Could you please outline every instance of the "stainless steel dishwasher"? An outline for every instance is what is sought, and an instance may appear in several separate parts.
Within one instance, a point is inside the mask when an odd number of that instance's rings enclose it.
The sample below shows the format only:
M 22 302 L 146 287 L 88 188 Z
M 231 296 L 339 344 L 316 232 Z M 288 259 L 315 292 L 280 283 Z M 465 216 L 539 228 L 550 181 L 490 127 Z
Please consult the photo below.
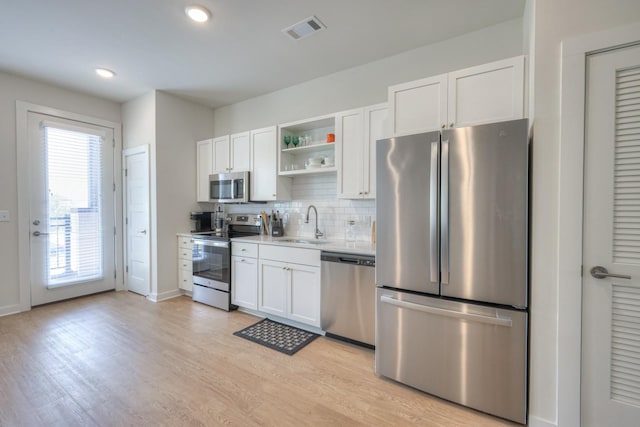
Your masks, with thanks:
M 321 328 L 325 331 L 327 336 L 341 339 L 371 348 L 375 346 L 375 305 L 376 301 L 375 290 L 375 256 L 349 254 L 323 251 L 321 255 Z

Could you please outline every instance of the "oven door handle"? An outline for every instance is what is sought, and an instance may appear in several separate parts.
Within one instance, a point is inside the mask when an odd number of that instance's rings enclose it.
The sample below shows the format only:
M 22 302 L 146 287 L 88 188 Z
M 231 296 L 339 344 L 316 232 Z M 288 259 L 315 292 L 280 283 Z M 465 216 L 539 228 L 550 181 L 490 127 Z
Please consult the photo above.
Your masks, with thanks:
M 209 246 L 226 248 L 230 247 L 228 242 L 220 242 L 216 241 L 202 240 L 194 239 L 194 240 L 193 244 L 196 245 Z

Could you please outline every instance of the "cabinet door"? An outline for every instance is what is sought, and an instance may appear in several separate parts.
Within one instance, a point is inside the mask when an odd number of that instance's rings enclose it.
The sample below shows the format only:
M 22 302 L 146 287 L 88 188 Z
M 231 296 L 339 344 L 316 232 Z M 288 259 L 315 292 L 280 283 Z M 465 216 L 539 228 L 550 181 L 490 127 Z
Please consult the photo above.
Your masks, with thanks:
M 391 114 L 392 136 L 396 136 L 431 131 L 441 129 L 447 122 L 447 73 L 436 76 L 389 87 L 389 105 Z
M 363 140 L 364 142 L 363 108 L 349 111 L 336 114 L 336 140 L 338 151 L 336 160 L 338 169 L 337 175 L 338 187 L 337 196 L 340 198 L 352 199 L 361 198 L 363 193 Z
M 232 285 L 231 297 L 232 303 L 245 308 L 257 310 L 258 288 L 258 269 L 257 260 L 253 258 L 249 258 L 238 256 L 232 256 Z
M 251 163 L 250 186 L 251 200 L 260 201 L 276 200 L 277 196 L 277 141 L 276 126 L 267 128 L 251 131 Z
M 224 173 L 229 171 L 229 135 L 224 136 L 213 139 L 213 147 L 214 169 L 215 172 L 220 172 Z
M 315 326 L 320 327 L 320 303 L 321 299 L 320 280 L 320 267 L 316 267 L 293 264 L 288 264 L 291 277 L 289 300 L 289 318 L 296 321 Z
M 486 123 L 524 118 L 524 55 L 513 58 L 494 62 L 449 73 L 448 90 L 448 112 L 449 126 L 462 127 Z
M 197 173 L 196 182 L 197 202 L 209 202 L 209 176 L 213 171 L 213 152 L 212 139 L 197 142 L 196 175 Z
M 230 136 L 230 171 L 250 171 L 250 131 L 236 134 Z
M 365 132 L 363 152 L 363 198 L 374 199 L 376 196 L 376 140 L 390 138 L 389 109 L 386 103 L 364 108 L 364 118 L 365 122 L 364 127 Z
M 287 268 L 285 263 L 273 261 L 265 261 L 259 260 L 258 311 L 277 315 L 283 317 L 288 317 L 287 302 L 287 296 L 289 289 L 290 272 Z

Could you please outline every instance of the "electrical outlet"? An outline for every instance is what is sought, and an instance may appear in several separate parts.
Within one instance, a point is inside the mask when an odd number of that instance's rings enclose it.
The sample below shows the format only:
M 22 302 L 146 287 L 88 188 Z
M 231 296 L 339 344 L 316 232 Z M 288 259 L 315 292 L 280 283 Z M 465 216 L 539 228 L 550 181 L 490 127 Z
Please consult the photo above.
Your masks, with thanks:
M 10 221 L 10 217 L 9 212 L 8 210 L 0 210 L 0 222 L 8 222 Z

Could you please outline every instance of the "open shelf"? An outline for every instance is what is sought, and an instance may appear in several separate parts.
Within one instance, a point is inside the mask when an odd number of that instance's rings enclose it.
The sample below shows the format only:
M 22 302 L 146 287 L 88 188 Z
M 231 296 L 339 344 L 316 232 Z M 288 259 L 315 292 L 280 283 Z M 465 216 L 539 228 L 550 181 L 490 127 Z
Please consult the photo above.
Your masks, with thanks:
M 322 168 L 304 169 L 288 171 L 281 171 L 278 175 L 285 176 L 309 175 L 319 174 L 323 174 L 327 173 L 336 172 L 337 168 L 334 166 L 332 167 Z
M 279 175 L 292 177 L 300 175 L 309 175 L 330 173 L 337 171 L 336 167 L 305 169 L 305 162 L 310 158 L 316 157 L 331 158 L 335 161 L 335 142 L 327 143 L 327 134 L 335 134 L 335 115 L 328 115 L 295 122 L 286 123 L 279 126 Z M 290 144 L 288 149 L 283 141 L 285 136 L 298 137 L 307 137 L 312 141 L 310 145 L 303 145 L 295 147 Z M 297 168 L 292 170 L 293 167 Z

